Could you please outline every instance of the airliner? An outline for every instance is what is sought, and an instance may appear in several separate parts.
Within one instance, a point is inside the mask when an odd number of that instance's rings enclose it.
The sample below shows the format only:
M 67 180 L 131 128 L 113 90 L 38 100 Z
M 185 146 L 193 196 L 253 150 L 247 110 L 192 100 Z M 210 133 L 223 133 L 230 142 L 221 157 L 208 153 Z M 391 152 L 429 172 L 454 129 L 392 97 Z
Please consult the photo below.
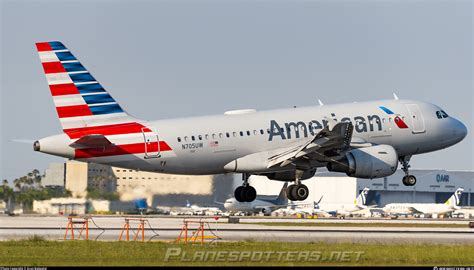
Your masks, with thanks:
M 463 188 L 458 188 L 448 200 L 444 203 L 392 203 L 388 204 L 382 209 L 386 214 L 395 215 L 410 215 L 414 214 L 443 215 L 454 212 L 454 211 L 459 209 L 460 199 L 464 190 Z
M 188 200 L 186 200 L 186 207 L 176 208 L 171 209 L 170 214 L 173 215 L 216 215 L 221 213 L 222 212 L 219 208 L 215 207 L 202 207 L 198 205 L 194 204 L 193 204 Z
M 352 215 L 362 210 L 371 208 L 367 204 L 367 196 L 370 189 L 366 187 L 361 192 L 354 201 L 354 204 L 330 204 L 318 203 L 318 210 L 324 211 L 333 216 L 341 216 L 343 217 Z
M 32 146 L 35 151 L 76 160 L 152 172 L 194 175 L 203 175 L 229 173 L 241 173 L 243 182 L 234 192 L 235 198 L 242 202 L 251 202 L 257 197 L 256 191 L 248 182 L 249 175 L 263 175 L 271 179 L 294 183 L 287 188 L 287 198 L 293 201 L 305 200 L 310 192 L 302 181 L 313 177 L 318 167 L 326 167 L 330 171 L 344 173 L 353 177 L 372 179 L 389 176 L 395 172 L 400 162 L 405 175 L 402 180 L 403 184 L 410 186 L 415 185 L 417 178 L 409 173 L 409 161 L 412 156 L 439 150 L 452 146 L 465 138 L 467 130 L 464 124 L 448 114 L 440 107 L 426 102 L 400 99 L 395 95 L 393 100 L 381 100 L 366 102 L 317 106 L 261 111 L 250 109 L 229 111 L 219 115 L 148 121 L 138 119 L 128 114 L 62 43 L 57 41 L 35 43 L 62 128 L 62 133 L 37 140 Z M 139 95 L 139 89 L 133 89 L 134 93 Z
M 230 198 L 226 200 L 223 204 L 225 209 L 231 213 L 235 213 L 239 212 L 246 213 L 262 213 L 265 215 L 270 215 L 274 211 L 288 206 L 288 200 L 286 196 L 287 183 L 285 183 L 282 188 L 277 198 L 272 199 L 268 198 L 258 197 L 252 202 L 239 202 L 234 198 Z

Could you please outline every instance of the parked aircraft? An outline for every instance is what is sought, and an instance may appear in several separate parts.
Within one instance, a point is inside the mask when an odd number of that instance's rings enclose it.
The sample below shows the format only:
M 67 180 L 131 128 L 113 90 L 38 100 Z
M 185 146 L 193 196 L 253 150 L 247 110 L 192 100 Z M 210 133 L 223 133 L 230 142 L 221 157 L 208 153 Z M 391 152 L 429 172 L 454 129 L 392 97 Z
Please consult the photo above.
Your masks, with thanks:
M 323 197 L 322 196 L 318 202 L 315 201 L 311 204 L 302 204 L 298 205 L 295 207 L 286 210 L 286 214 L 294 215 L 295 214 L 299 214 L 312 216 L 325 217 L 332 217 L 333 215 L 325 211 L 320 209 L 319 204 L 321 201 Z
M 464 190 L 463 188 L 458 188 L 448 200 L 444 203 L 391 203 L 383 207 L 383 211 L 387 214 L 396 216 L 403 215 L 423 214 L 426 215 L 444 215 L 452 212 L 459 209 L 460 199 Z
M 219 208 L 215 207 L 204 207 L 193 204 L 188 200 L 186 200 L 186 206 L 184 207 L 177 207 L 172 208 L 170 214 L 173 215 L 218 215 L 222 213 L 222 212 Z
M 367 204 L 367 196 L 370 189 L 366 187 L 361 192 L 355 199 L 353 204 L 324 204 L 322 201 L 318 206 L 319 210 L 324 211 L 333 216 L 337 216 L 342 217 L 353 215 L 362 210 L 370 208 Z
M 266 215 L 270 215 L 274 211 L 278 209 L 283 208 L 288 206 L 288 200 L 286 196 L 286 190 L 288 185 L 289 184 L 285 183 L 282 188 L 278 196 L 274 199 L 264 198 L 262 196 L 258 196 L 254 201 L 250 202 L 240 202 L 234 198 L 230 198 L 226 200 L 223 204 L 226 210 L 231 213 L 235 213 L 239 212 L 244 213 L 262 213 Z
M 258 112 L 254 109 L 229 111 L 219 115 L 152 121 L 139 120 L 127 113 L 105 89 L 60 41 L 36 43 L 37 49 L 63 130 L 62 133 L 35 141 L 33 147 L 35 151 L 77 160 L 153 172 L 195 175 L 230 173 L 243 173 L 243 184 L 233 192 L 239 202 L 253 202 L 257 197 L 256 191 L 248 182 L 249 175 L 264 175 L 271 179 L 295 183 L 287 188 L 287 198 L 293 201 L 306 200 L 310 191 L 301 181 L 313 177 L 318 167 L 326 167 L 331 171 L 345 173 L 350 176 L 369 179 L 389 176 L 395 172 L 400 161 L 405 175 L 402 180 L 403 184 L 411 186 L 416 184 L 416 177 L 409 173 L 409 160 L 414 155 L 445 149 L 463 140 L 467 133 L 466 127 L 458 120 L 450 116 L 440 107 L 429 103 L 412 100 L 387 100 L 262 111 Z M 135 95 L 140 89 L 133 89 Z

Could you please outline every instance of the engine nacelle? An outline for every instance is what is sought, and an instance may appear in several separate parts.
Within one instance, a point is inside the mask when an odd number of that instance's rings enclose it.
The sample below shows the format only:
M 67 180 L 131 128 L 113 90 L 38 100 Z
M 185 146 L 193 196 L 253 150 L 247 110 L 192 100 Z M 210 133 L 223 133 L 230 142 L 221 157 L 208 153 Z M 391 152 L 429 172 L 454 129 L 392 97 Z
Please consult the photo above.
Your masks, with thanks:
M 266 207 L 262 209 L 262 213 L 267 216 L 270 215 L 271 215 L 272 211 L 272 209 L 268 207 Z
M 398 166 L 398 155 L 395 149 L 389 145 L 379 145 L 375 146 L 357 149 L 352 150 L 346 154 L 346 156 L 337 162 L 328 163 L 327 167 L 329 171 L 340 172 L 346 173 L 348 176 L 362 178 L 368 178 L 368 179 L 384 177 L 391 175 L 395 172 Z
M 271 180 L 286 181 L 294 181 L 296 177 L 294 169 L 290 171 L 286 171 L 270 173 L 260 174 L 265 176 Z M 316 173 L 316 169 L 313 169 L 309 170 L 305 170 L 300 180 L 304 180 L 312 178 L 315 174 Z

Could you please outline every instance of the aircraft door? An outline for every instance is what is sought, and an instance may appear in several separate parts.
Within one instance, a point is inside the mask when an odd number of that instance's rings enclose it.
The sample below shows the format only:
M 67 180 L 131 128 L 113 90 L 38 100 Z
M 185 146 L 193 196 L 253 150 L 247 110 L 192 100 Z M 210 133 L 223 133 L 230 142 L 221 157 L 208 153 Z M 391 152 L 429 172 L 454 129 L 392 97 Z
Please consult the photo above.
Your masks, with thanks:
M 419 107 L 417 104 L 407 104 L 406 106 L 410 115 L 412 122 L 413 127 L 412 132 L 415 133 L 421 133 L 425 132 L 425 124 L 423 116 Z
M 160 153 L 159 137 L 158 137 L 157 133 L 153 131 L 153 129 L 146 128 L 142 128 L 142 132 L 144 139 L 144 147 L 145 151 L 144 156 L 145 159 L 153 158 L 157 158 L 161 156 Z

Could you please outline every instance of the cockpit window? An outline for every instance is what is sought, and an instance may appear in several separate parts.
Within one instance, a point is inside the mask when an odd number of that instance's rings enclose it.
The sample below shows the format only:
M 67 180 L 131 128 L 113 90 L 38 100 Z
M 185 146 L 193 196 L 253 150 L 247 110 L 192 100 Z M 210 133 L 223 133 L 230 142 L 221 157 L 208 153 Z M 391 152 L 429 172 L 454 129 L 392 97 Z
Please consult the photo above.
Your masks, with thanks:
M 441 110 L 441 114 L 443 118 L 447 118 L 448 116 L 448 115 L 445 111 Z
M 440 111 L 436 111 L 436 115 L 438 119 L 442 119 L 442 116 Z

